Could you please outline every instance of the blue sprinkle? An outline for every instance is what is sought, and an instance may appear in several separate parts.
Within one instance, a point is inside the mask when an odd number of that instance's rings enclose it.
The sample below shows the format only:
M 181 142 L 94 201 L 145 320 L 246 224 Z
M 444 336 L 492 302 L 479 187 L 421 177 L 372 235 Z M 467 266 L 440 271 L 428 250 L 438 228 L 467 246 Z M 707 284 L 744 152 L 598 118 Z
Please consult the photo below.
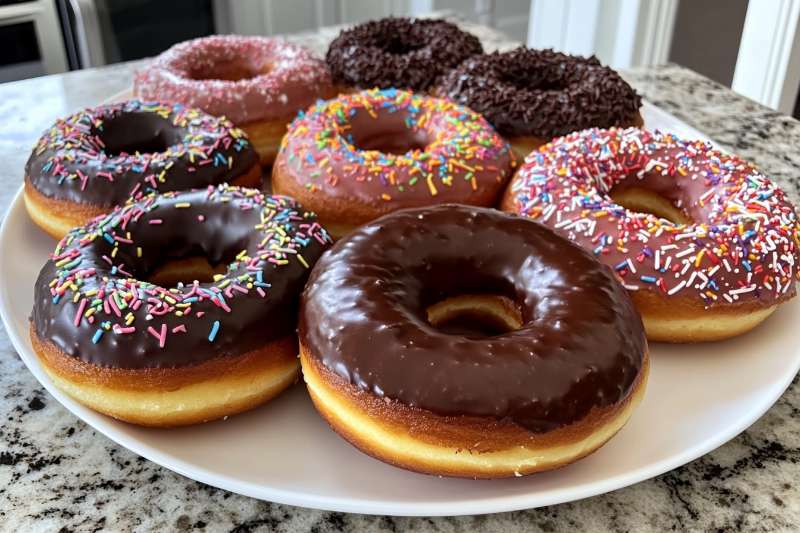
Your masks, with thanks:
M 109 234 L 104 232 L 103 236 L 106 241 L 113 245 L 115 241 L 114 242 L 114 238 Z
M 92 343 L 97 344 L 100 340 L 103 335 L 104 331 L 102 329 L 98 329 L 95 333 L 92 338 Z
M 213 342 L 215 338 L 218 333 L 220 326 L 219 320 L 215 320 L 217 321 L 214 321 L 213 325 L 208 337 L 209 342 Z
M 655 277 L 651 276 L 641 275 L 643 276 L 640 276 L 641 281 L 648 283 L 654 283 L 658 280 Z

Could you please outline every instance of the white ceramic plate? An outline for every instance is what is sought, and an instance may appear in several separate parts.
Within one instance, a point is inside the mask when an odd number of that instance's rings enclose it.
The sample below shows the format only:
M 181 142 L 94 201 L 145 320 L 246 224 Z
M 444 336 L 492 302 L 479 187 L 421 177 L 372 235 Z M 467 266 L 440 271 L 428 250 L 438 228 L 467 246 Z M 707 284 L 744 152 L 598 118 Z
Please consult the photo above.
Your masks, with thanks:
M 800 350 L 793 332 L 800 318 L 800 300 L 791 301 L 754 332 L 728 342 L 684 346 L 653 345 L 651 375 L 645 398 L 626 427 L 603 448 L 581 461 L 557 471 L 516 479 L 485 481 L 444 479 L 411 473 L 384 464 L 358 452 L 332 432 L 315 411 L 302 384 L 260 409 L 219 422 L 175 430 L 145 429 L 113 420 L 79 405 L 54 387 L 37 361 L 28 338 L 28 319 L 32 306 L 32 288 L 39 269 L 55 244 L 29 220 L 19 191 L 0 230 L 0 313 L 17 352 L 37 379 L 71 412 L 117 443 L 146 458 L 193 479 L 228 490 L 269 501 L 337 511 L 397 515 L 462 515 L 516 510 L 571 501 L 614 490 L 655 476 L 696 458 L 728 441 L 758 419 L 786 389 L 800 366 Z M 684 134 L 700 134 L 650 105 L 645 110 L 647 125 Z

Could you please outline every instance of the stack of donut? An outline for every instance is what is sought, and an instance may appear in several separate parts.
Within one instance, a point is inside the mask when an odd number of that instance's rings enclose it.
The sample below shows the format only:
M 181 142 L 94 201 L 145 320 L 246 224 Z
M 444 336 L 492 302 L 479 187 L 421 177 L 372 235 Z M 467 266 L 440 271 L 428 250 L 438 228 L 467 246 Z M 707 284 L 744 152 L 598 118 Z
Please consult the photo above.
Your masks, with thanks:
M 314 405 L 335 431 L 367 454 L 412 471 L 482 479 L 519 476 L 563 466 L 597 450 L 627 422 L 644 393 L 650 367 L 648 341 L 709 342 L 750 331 L 795 294 L 800 223 L 784 192 L 750 164 L 704 143 L 642 129 L 641 98 L 617 73 L 593 59 L 525 48 L 485 54 L 478 39 L 446 21 L 389 18 L 346 29 L 331 43 L 324 61 L 302 48 L 274 38 L 217 36 L 177 44 L 135 75 L 136 100 L 86 110 L 58 122 L 38 142 L 25 169 L 25 202 L 32 219 L 60 242 L 37 279 L 30 329 L 31 342 L 51 380 L 75 399 L 96 410 L 139 425 L 172 426 L 212 420 L 258 406 L 293 384 L 301 369 Z M 260 192 L 260 163 L 271 167 L 272 196 Z

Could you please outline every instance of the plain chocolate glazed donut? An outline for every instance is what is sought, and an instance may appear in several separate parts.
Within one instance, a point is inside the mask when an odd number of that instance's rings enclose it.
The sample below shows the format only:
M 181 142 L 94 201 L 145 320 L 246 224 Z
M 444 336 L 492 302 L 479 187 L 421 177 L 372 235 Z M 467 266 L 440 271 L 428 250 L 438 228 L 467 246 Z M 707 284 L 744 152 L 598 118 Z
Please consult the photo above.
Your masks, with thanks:
M 302 298 L 299 331 L 304 374 L 317 407 L 337 431 L 365 452 L 400 466 L 429 473 L 475 477 L 497 477 L 545 470 L 590 453 L 622 426 L 643 389 L 647 366 L 647 347 L 642 324 L 626 292 L 611 271 L 582 250 L 538 224 L 487 209 L 443 204 L 436 207 L 398 211 L 357 229 L 335 245 L 316 265 Z M 475 299 L 497 294 L 520 313 L 520 328 L 489 336 L 464 335 L 438 329 L 429 323 L 432 305 L 465 296 Z M 369 422 L 359 425 L 352 413 L 367 413 Z M 389 433 L 379 439 L 371 423 Z M 402 436 L 415 441 L 396 448 Z M 458 455 L 464 448 L 485 453 Z M 422 442 L 438 451 L 416 449 Z
M 364 23 L 343 31 L 329 46 L 326 59 L 335 83 L 362 89 L 393 87 L 424 91 L 445 71 L 456 66 L 467 57 L 482 53 L 482 46 L 476 37 L 459 29 L 456 25 L 443 20 L 431 19 L 414 19 L 390 17 Z

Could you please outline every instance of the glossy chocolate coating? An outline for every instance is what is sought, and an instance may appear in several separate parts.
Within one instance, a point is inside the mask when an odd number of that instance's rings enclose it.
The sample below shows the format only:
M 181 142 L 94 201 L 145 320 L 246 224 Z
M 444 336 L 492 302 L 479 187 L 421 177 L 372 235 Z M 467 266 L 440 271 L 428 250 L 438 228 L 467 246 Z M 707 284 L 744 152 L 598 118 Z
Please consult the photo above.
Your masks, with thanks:
M 179 104 L 171 105 L 132 100 L 84 110 L 57 122 L 39 140 L 26 165 L 26 180 L 43 196 L 60 200 L 109 208 L 123 203 L 132 195 L 196 188 L 232 181 L 249 171 L 257 161 L 257 155 L 244 134 L 225 118 L 219 118 Z
M 171 368 L 197 364 L 216 357 L 239 355 L 294 333 L 298 299 L 311 268 L 331 240 L 310 213 L 306 212 L 291 198 L 264 196 L 251 189 L 222 186 L 210 189 L 150 196 L 70 233 L 60 242 L 56 257 L 45 264 L 36 282 L 32 322 L 37 334 L 67 354 L 97 366 L 120 368 Z M 143 282 L 152 270 L 169 259 L 204 255 L 212 265 L 229 263 L 226 274 L 216 281 L 166 288 Z M 158 344 L 163 325 L 167 332 L 163 347 Z M 85 316 L 76 326 L 76 315 L 83 311 Z M 140 305 L 130 298 L 132 286 Z M 89 320 L 84 313 L 97 307 Z M 66 288 L 61 297 L 56 297 L 61 286 Z
M 301 300 L 299 336 L 311 356 L 361 390 L 443 415 L 466 415 L 509 419 L 534 432 L 544 432 L 579 421 L 595 407 L 604 407 L 627 399 L 641 370 L 647 347 L 642 323 L 629 297 L 609 268 L 599 264 L 585 251 L 537 223 L 492 210 L 453 205 L 396 211 L 360 228 L 338 242 L 318 261 Z M 521 308 L 524 325 L 518 330 L 483 339 L 443 333 L 426 322 L 426 307 L 449 296 L 475 293 L 501 294 L 513 299 Z
M 449 98 L 480 113 L 502 134 L 510 136 L 529 136 L 549 138 L 589 127 L 607 127 L 632 124 L 641 106 L 641 99 L 635 91 L 617 72 L 603 65 L 594 57 L 587 58 L 559 53 L 552 50 L 535 50 L 521 47 L 514 50 L 474 56 L 443 76 L 433 93 Z

